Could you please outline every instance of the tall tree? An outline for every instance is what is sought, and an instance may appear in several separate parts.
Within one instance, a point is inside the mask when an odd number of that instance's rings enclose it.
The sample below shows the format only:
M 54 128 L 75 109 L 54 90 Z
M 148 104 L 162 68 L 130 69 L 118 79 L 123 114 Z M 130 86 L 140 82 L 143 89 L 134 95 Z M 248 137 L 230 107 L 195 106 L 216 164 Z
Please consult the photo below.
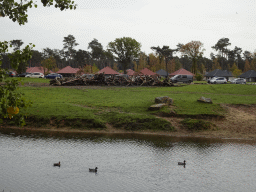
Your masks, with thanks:
M 11 44 L 14 48 L 13 49 L 14 51 L 19 50 L 20 50 L 20 48 L 24 43 L 23 44 L 22 40 L 13 40 L 12 39 Z
M 72 35 L 68 35 L 66 38 L 65 36 L 63 42 L 64 42 L 63 46 L 64 44 L 64 50 L 67 50 L 67 52 L 66 52 L 68 56 L 69 65 L 70 65 L 72 60 L 74 59 L 75 53 L 76 52 L 74 48 L 76 46 L 80 44 L 76 43 L 76 40 L 74 36 Z
M 192 61 L 192 67 L 191 72 L 195 74 L 197 73 L 197 62 L 201 57 L 202 59 L 204 49 L 202 48 L 204 44 L 199 41 L 192 41 L 186 44 L 181 47 L 180 51 L 183 55 L 187 55 Z
M 229 38 L 223 38 L 219 39 L 217 43 L 213 46 L 211 47 L 215 50 L 219 52 L 220 52 L 219 56 L 218 58 L 221 64 L 221 68 L 224 69 L 228 67 L 224 67 L 229 63 L 227 63 L 227 59 L 229 51 L 227 48 L 227 46 L 231 45 L 230 41 L 229 43 Z
M 126 70 L 128 67 L 132 62 L 135 59 L 139 56 L 141 45 L 140 43 L 130 37 L 125 37 L 121 38 L 116 38 L 115 41 L 109 43 L 108 46 L 109 50 L 113 53 L 116 59 L 121 63 L 123 67 L 124 73 L 126 73 Z
M 246 59 L 244 67 L 244 71 L 242 72 L 246 72 L 250 70 L 251 70 L 250 61 L 249 63 L 248 59 Z
M 80 65 L 78 66 L 83 66 L 90 63 L 91 55 L 88 51 L 83 50 L 79 49 L 76 53 L 74 57 L 75 61 Z
M 225 57 L 224 56 L 227 52 L 227 46 L 231 45 L 231 43 L 229 43 L 229 38 L 222 38 L 219 40 L 218 41 L 214 46 L 211 47 L 217 51 L 220 51 L 221 53 L 221 57 Z
M 160 60 L 160 64 L 161 62 L 161 60 L 164 59 L 165 61 L 167 74 L 166 78 L 168 78 L 168 62 L 172 60 L 173 58 L 173 53 L 179 50 L 177 49 L 170 49 L 169 46 L 163 46 L 161 49 L 158 45 L 158 47 L 151 47 L 151 49 L 155 51 L 159 56 Z
M 25 43 L 22 42 L 22 40 L 13 40 L 11 41 L 10 42 L 13 47 L 14 47 L 13 50 L 14 51 L 20 51 L 21 46 Z M 23 62 L 19 63 L 18 67 L 16 71 L 18 72 L 16 73 L 21 73 L 26 71 L 26 68 L 28 64 L 26 63 L 28 62 Z

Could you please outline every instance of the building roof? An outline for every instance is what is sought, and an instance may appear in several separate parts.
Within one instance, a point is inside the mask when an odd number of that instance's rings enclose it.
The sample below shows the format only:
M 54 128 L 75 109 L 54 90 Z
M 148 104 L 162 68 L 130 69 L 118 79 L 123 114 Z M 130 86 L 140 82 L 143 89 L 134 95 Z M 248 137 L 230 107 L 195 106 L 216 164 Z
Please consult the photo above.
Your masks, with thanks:
M 119 73 L 107 66 L 107 67 L 104 68 L 97 72 L 98 73 L 111 74 L 115 75 L 113 74 L 119 74 Z
M 127 74 L 127 75 L 131 76 L 134 75 L 135 71 L 132 70 L 132 69 L 128 69 L 126 70 Z
M 159 69 L 161 70 L 156 71 L 157 74 L 161 76 L 167 76 L 167 71 L 163 70 L 164 69 Z
M 233 76 L 232 72 L 226 70 L 216 69 L 213 71 L 212 71 L 205 75 L 207 77 L 216 77 L 214 76 L 219 77 L 233 77 Z
M 146 68 L 142 69 L 139 73 L 142 73 L 144 75 L 156 75 L 156 73 L 155 73 L 150 70 Z
M 194 76 L 194 74 L 190 72 L 183 68 L 180 69 L 170 74 L 169 75 L 169 76 L 182 75 L 190 75 Z
M 37 72 L 45 74 L 44 73 L 44 68 L 42 67 L 29 67 L 31 68 L 27 68 L 26 71 L 28 73 L 33 73 Z M 49 73 L 54 73 L 54 72 L 50 70 Z M 47 72 L 47 69 L 45 69 L 45 72 Z
M 73 74 L 78 73 L 76 72 L 80 69 L 78 68 L 72 68 L 71 66 L 67 66 L 63 68 L 56 72 L 56 73 L 63 74 Z
M 239 77 L 244 78 L 256 78 L 256 71 L 252 70 L 250 70 L 240 75 Z

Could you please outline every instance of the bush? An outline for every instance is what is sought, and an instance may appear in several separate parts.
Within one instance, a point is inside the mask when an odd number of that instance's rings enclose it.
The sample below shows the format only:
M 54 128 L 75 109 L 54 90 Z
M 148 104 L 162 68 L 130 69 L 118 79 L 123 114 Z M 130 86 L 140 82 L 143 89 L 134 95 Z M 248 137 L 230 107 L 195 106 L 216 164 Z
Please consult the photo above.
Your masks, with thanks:
M 201 74 L 196 74 L 195 77 L 197 81 L 202 81 L 203 79 L 203 75 Z
M 190 131 L 199 131 L 206 130 L 210 129 L 213 125 L 212 123 L 206 121 L 194 119 L 187 118 L 181 121 L 182 126 L 183 125 Z

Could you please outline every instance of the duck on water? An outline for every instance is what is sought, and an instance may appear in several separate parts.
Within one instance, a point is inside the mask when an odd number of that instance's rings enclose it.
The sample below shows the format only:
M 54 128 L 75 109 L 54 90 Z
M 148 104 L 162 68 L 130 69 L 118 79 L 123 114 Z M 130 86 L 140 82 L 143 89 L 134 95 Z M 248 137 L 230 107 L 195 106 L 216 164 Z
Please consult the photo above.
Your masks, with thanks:
M 54 163 L 53 166 L 57 166 L 60 167 L 60 162 L 56 163 Z
M 178 162 L 178 165 L 184 165 L 185 166 L 186 165 L 186 161 L 184 159 L 184 162 Z
M 96 173 L 98 168 L 96 166 L 95 169 L 90 169 L 89 167 L 89 172 L 95 172 Z

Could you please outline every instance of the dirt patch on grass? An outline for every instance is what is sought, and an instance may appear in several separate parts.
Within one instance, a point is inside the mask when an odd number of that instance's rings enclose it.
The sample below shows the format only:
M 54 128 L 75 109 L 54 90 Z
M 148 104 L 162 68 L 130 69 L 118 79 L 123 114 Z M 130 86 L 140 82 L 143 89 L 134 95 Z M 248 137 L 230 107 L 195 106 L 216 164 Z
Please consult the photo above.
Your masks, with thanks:
M 183 125 L 182 127 L 181 121 L 185 118 L 175 117 L 176 116 L 168 117 L 161 117 L 168 121 L 176 128 L 177 132 L 171 134 L 180 135 L 184 135 L 194 137 L 208 137 L 229 138 L 233 138 L 252 139 L 256 139 L 256 105 L 221 105 L 226 109 L 227 113 L 226 112 L 225 118 L 204 118 L 202 119 L 210 122 L 215 125 L 216 125 L 216 129 L 212 130 L 193 132 L 188 131 Z

